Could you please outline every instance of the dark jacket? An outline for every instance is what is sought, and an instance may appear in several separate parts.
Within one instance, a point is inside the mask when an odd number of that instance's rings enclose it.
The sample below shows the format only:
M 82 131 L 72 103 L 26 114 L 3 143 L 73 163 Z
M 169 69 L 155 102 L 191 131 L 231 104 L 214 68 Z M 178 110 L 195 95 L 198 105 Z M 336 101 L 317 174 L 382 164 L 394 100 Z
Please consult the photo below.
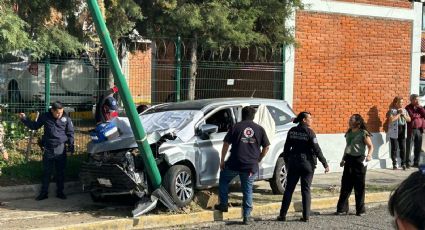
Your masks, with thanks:
M 316 136 L 313 130 L 303 124 L 299 124 L 299 125 L 290 129 L 288 133 L 284 148 L 284 159 L 287 164 L 290 158 L 294 157 L 298 157 L 302 154 L 306 155 L 308 159 L 314 168 L 317 164 L 317 159 L 318 157 L 324 168 L 328 167 L 326 160 L 322 153 L 321 149 L 318 144 Z
M 32 130 L 36 130 L 44 126 L 44 133 L 42 139 L 42 143 L 43 147 L 48 148 L 54 148 L 61 144 L 65 143 L 70 146 L 74 146 L 74 129 L 73 124 L 70 118 L 64 113 L 62 117 L 56 120 L 50 112 L 46 112 L 39 117 L 37 121 L 32 121 L 27 118 L 22 119 L 23 124 Z

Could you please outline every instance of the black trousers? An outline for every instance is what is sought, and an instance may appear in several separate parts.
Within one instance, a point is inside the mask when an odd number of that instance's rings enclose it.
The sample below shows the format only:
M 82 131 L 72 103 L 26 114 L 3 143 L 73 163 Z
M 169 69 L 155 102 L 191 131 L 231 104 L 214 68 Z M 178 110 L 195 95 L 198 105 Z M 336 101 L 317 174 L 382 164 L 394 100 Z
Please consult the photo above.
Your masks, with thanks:
M 356 214 L 363 213 L 365 212 L 365 207 L 364 203 L 365 197 L 365 184 L 366 168 L 362 163 L 365 158 L 364 156 L 355 157 L 347 155 L 345 158 L 345 162 L 343 174 L 341 182 L 341 187 L 340 196 L 337 205 L 337 212 L 349 212 L 349 197 L 351 194 L 353 187 L 355 192 L 356 210 Z
M 45 149 L 43 156 L 43 170 L 42 185 L 40 193 L 43 194 L 48 194 L 48 190 L 50 181 L 51 173 L 55 167 L 56 173 L 55 177 L 56 179 L 57 192 L 58 194 L 63 193 L 64 187 L 64 182 L 66 162 L 66 153 L 64 147 L 58 147 L 60 148 Z
M 410 164 L 411 160 L 410 159 L 412 144 L 413 141 L 414 153 L 414 157 L 413 162 L 414 164 L 418 164 L 419 162 L 419 158 L 422 146 L 422 129 L 412 129 L 412 133 L 408 133 L 407 138 L 406 149 L 407 147 L 406 155 L 405 160 L 406 158 L 406 164 Z
M 310 187 L 313 179 L 314 171 L 314 167 L 305 158 L 301 157 L 295 157 L 290 159 L 287 165 L 288 171 L 286 188 L 283 196 L 282 201 L 280 212 L 280 217 L 285 217 L 289 208 L 294 190 L 299 180 L 301 179 L 301 192 L 302 196 L 303 216 L 306 219 L 308 219 L 310 215 L 311 199 L 311 192 Z
M 393 166 L 396 166 L 397 160 L 397 152 L 399 149 L 399 153 L 401 161 L 401 166 L 406 165 L 406 140 L 404 136 L 401 136 L 401 138 L 399 134 L 399 138 L 396 139 L 390 138 L 391 148 L 391 157 Z

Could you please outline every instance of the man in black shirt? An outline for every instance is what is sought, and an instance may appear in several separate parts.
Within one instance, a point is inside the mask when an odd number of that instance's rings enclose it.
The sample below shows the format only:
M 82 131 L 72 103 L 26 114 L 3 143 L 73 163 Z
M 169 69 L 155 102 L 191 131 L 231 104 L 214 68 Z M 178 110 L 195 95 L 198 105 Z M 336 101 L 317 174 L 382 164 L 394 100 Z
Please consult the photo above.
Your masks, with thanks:
M 228 212 L 228 185 L 233 179 L 235 177 L 239 175 L 241 183 L 243 196 L 243 224 L 249 224 L 252 220 L 250 214 L 252 210 L 252 188 L 254 180 L 254 176 L 258 170 L 258 163 L 263 159 L 267 152 L 270 144 L 264 129 L 259 125 L 253 122 L 254 117 L 256 110 L 250 106 L 242 108 L 242 121 L 238 123 L 228 131 L 227 135 L 225 136 L 221 155 L 219 187 L 220 204 L 215 205 L 215 209 L 224 212 Z M 225 163 L 224 160 L 230 145 L 232 145 L 231 154 Z
M 66 150 L 70 153 L 74 153 L 74 128 L 70 117 L 66 116 L 64 113 L 62 104 L 59 102 L 53 102 L 50 111 L 43 114 L 39 117 L 37 121 L 32 121 L 26 117 L 24 113 L 20 113 L 19 115 L 24 125 L 33 130 L 36 130 L 44 126 L 44 133 L 42 138 L 43 156 L 43 174 L 42 185 L 40 193 L 36 198 L 36 200 L 43 200 L 48 198 L 48 190 L 51 173 L 54 165 L 56 169 L 57 189 L 57 197 L 61 199 L 67 199 L 63 192 L 64 186 L 64 178 L 66 162 Z M 65 144 L 67 144 L 67 149 L 65 148 Z

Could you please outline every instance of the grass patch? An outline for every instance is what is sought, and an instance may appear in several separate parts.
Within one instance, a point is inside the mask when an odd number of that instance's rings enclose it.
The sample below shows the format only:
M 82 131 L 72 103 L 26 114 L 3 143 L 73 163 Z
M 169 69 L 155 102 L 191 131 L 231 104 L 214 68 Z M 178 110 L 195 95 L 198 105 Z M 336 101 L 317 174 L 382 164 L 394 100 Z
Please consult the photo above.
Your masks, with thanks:
M 9 151 L 9 161 L 5 162 L 2 159 L 0 164 L 2 173 L 0 176 L 0 186 L 7 186 L 27 184 L 36 184 L 41 183 L 42 173 L 43 172 L 42 165 L 42 157 L 40 152 L 35 153 L 30 156 L 28 162 L 25 161 L 24 155 L 18 152 L 14 151 Z M 76 181 L 80 177 L 78 177 L 82 162 L 85 158 L 85 154 L 75 154 L 67 158 L 65 181 Z

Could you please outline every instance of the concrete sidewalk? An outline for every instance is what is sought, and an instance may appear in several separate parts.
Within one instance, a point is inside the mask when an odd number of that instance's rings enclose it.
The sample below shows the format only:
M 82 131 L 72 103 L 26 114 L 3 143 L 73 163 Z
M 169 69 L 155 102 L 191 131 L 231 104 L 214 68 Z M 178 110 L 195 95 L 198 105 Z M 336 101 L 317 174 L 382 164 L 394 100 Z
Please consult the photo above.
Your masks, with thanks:
M 11 191 L 18 194 L 21 188 L 29 188 L 26 186 L 19 186 L 12 188 L 0 188 L 0 225 L 7 228 L 20 229 L 46 228 L 59 229 L 106 229 L 157 228 L 224 220 L 240 218 L 241 212 L 240 204 L 236 204 L 229 212 L 224 214 L 204 208 L 194 210 L 189 207 L 188 214 L 175 214 L 159 208 L 148 215 L 137 218 L 130 218 L 130 211 L 134 207 L 130 204 L 114 203 L 93 203 L 87 193 L 80 193 L 69 195 L 67 201 L 60 200 L 51 195 L 47 200 L 38 202 L 33 199 L 36 193 L 29 199 L 19 199 L 15 200 L 5 199 L 2 192 Z M 366 198 L 366 203 L 377 202 L 387 202 L 391 190 L 417 168 L 413 168 L 405 171 L 385 169 L 373 170 L 368 170 L 366 184 L 369 189 Z M 342 172 L 340 173 L 318 174 L 314 176 L 312 188 L 312 209 L 316 210 L 334 208 L 336 205 Z M 273 195 L 267 181 L 255 182 L 253 216 L 276 215 L 280 207 L 281 195 Z M 299 211 L 301 205 L 299 192 L 295 192 L 291 212 Z M 232 192 L 230 196 L 235 201 L 241 202 L 241 192 Z M 80 189 L 78 182 L 73 186 Z

